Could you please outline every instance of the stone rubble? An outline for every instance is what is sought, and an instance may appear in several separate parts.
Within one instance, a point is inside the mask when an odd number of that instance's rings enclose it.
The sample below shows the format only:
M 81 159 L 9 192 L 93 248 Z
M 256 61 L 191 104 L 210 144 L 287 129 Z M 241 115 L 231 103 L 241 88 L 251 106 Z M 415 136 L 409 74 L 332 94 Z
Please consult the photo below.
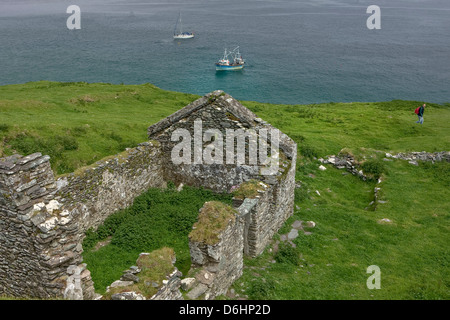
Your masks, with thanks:
M 331 164 L 337 168 L 338 169 L 345 169 L 352 174 L 358 176 L 363 180 L 366 181 L 368 176 L 364 175 L 363 171 L 358 169 L 359 168 L 355 160 L 351 155 L 347 154 L 342 154 L 344 155 L 339 155 L 337 156 L 333 155 L 326 157 L 326 159 L 321 158 L 317 159 L 323 164 Z

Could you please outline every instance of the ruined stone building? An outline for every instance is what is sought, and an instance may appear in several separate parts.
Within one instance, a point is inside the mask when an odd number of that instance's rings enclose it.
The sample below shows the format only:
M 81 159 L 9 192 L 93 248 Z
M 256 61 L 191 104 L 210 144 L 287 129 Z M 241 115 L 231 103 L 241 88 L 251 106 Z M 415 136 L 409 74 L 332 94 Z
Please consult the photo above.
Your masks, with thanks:
M 96 229 L 109 215 L 132 204 L 134 198 L 152 187 L 164 188 L 169 180 L 177 185 L 181 184 L 207 188 L 217 192 L 225 192 L 247 188 L 252 191 L 234 199 L 232 214 L 215 242 L 206 241 L 198 232 L 190 238 L 191 261 L 208 279 L 193 286 L 211 299 L 223 293 L 242 273 L 244 254 L 253 257 L 260 255 L 275 233 L 293 212 L 297 147 L 293 140 L 258 117 L 230 96 L 218 90 L 208 94 L 148 128 L 149 140 L 112 157 L 108 157 L 90 166 L 78 169 L 73 173 L 56 177 L 51 169 L 49 157 L 38 153 L 25 156 L 15 155 L 0 159 L 0 295 L 35 297 L 39 298 L 64 297 L 71 299 L 93 299 L 95 294 L 89 268 L 82 260 L 82 242 L 88 228 Z M 180 273 L 175 271 L 168 276 L 169 281 L 162 285 L 151 299 L 179 299 Z M 208 202 L 198 214 L 207 214 Z M 196 231 L 203 227 L 197 224 Z

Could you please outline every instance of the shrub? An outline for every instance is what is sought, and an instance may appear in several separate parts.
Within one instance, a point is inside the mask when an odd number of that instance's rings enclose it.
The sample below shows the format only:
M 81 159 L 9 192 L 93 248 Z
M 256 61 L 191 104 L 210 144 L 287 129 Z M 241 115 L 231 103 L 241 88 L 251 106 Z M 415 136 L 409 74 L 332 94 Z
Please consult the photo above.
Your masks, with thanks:
M 129 215 L 129 211 L 125 210 L 124 211 L 120 211 L 115 214 L 111 215 L 105 220 L 103 224 L 98 227 L 97 231 L 98 239 L 104 239 L 114 234 L 120 226 L 120 225 L 126 221 Z
M 112 239 L 111 244 L 115 245 L 127 250 L 138 250 L 141 248 L 147 248 L 146 251 L 160 248 L 162 244 L 161 240 L 168 237 L 168 229 L 165 230 L 158 224 L 160 228 L 154 226 L 154 218 L 146 214 L 146 216 L 136 216 L 129 218 L 117 228 Z
M 75 136 L 81 136 L 86 134 L 87 132 L 87 127 L 85 126 L 77 126 L 73 128 L 72 127 L 72 131 Z
M 247 289 L 247 293 L 250 299 L 255 300 L 259 300 L 270 299 L 273 297 L 273 293 L 276 288 L 275 283 L 274 281 L 270 279 L 258 278 L 253 282 L 252 282 L 248 290 Z
M 277 262 L 291 264 L 297 266 L 299 265 L 300 261 L 299 253 L 297 252 L 296 248 L 292 247 L 289 243 L 284 242 L 280 242 L 279 249 L 274 258 Z
M 171 190 L 177 189 L 176 188 L 176 187 L 173 181 L 168 181 L 167 184 L 167 188 Z
M 88 251 L 92 249 L 100 239 L 99 238 L 97 232 L 96 232 L 91 228 L 86 231 L 84 240 L 83 241 L 83 249 L 86 251 Z
M 370 178 L 374 179 L 378 179 L 384 172 L 385 174 L 385 166 L 383 162 L 377 159 L 370 159 L 366 161 L 361 165 L 361 168 L 366 175 Z
M 7 124 L 0 124 L 0 132 L 7 132 L 9 129 L 9 125 Z
M 300 150 L 301 155 L 302 155 L 307 158 L 311 158 L 318 157 L 318 152 L 314 147 L 307 145 L 303 145 L 305 144 L 301 145 Z

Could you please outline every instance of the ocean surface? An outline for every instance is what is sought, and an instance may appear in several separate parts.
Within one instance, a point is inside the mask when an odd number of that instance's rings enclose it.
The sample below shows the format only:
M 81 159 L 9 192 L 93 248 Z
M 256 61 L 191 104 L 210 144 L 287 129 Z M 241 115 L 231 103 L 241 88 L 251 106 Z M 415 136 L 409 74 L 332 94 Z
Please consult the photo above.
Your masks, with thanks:
M 42 80 L 99 82 L 133 84 L 151 83 L 163 89 L 202 95 L 217 89 L 223 90 L 238 99 L 290 104 L 306 104 L 328 102 L 415 100 L 441 103 L 450 101 L 450 0 L 307 0 L 303 1 L 235 0 L 148 0 L 124 1 L 92 0 L 50 1 L 0 0 L 0 85 Z M 225 48 L 232 49 L 238 45 L 247 67 L 241 71 L 216 72 L 214 64 L 222 55 Z M 77 4 L 81 10 L 81 30 L 69 30 L 66 26 L 67 6 Z M 381 30 L 369 30 L 365 24 L 370 15 L 366 12 L 368 5 L 378 5 L 381 9 Z M 184 31 L 194 31 L 195 39 L 174 41 L 172 37 L 174 26 L 181 11 Z

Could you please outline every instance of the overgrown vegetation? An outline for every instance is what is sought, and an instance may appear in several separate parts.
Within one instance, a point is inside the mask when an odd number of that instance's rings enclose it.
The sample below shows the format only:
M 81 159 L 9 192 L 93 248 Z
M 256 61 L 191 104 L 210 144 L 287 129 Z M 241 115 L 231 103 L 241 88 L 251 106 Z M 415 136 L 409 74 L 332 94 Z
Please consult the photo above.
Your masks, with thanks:
M 193 225 L 192 230 L 189 235 L 189 237 L 192 241 L 205 243 L 211 245 L 216 244 L 220 240 L 218 236 L 227 226 L 229 224 L 235 221 L 235 216 L 236 212 L 230 205 L 217 201 L 211 201 L 204 204 L 198 216 L 198 221 Z
M 233 191 L 233 196 L 238 199 L 253 198 L 258 195 L 258 190 L 262 190 L 263 189 L 258 180 L 253 179 L 243 183 Z
M 174 249 L 176 256 L 176 266 L 185 275 L 189 269 L 191 265 L 188 242 L 188 236 L 197 218 L 200 209 L 206 201 L 219 201 L 220 205 L 231 204 L 231 194 L 216 194 L 209 190 L 193 188 L 186 186 L 179 192 L 170 184 L 169 188 L 164 190 L 153 188 L 135 199 L 133 205 L 126 209 L 117 212 L 108 217 L 102 225 L 95 231 L 89 229 L 83 242 L 84 251 L 83 256 L 84 262 L 88 263 L 97 292 L 103 293 L 112 282 L 119 279 L 123 271 L 134 265 L 139 253 L 152 251 L 164 247 L 169 247 Z M 97 249 L 96 244 L 106 240 L 108 244 Z
M 383 173 L 385 173 L 386 169 L 385 163 L 382 160 L 378 159 L 370 159 L 362 163 L 361 168 L 365 174 L 371 178 L 376 180 L 380 178 Z
M 141 271 L 139 273 L 139 281 L 129 286 L 112 288 L 104 295 L 104 299 L 109 300 L 113 294 L 122 292 L 133 291 L 144 296 L 148 299 L 152 297 L 157 291 L 159 286 L 163 285 L 163 280 L 166 280 L 168 275 L 173 272 L 174 268 L 172 263 L 175 258 L 175 252 L 170 248 L 165 247 L 139 256 L 136 262 L 137 266 Z

